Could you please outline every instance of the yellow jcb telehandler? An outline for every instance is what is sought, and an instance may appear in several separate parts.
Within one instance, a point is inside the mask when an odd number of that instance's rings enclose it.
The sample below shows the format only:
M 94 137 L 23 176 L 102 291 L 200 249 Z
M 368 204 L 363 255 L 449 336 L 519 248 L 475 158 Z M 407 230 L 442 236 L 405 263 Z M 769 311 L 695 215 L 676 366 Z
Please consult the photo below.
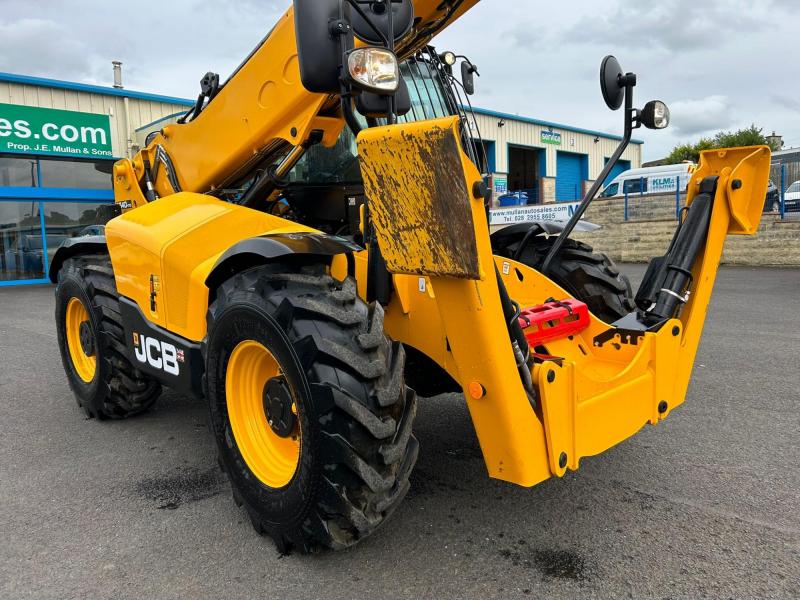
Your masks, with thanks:
M 477 68 L 462 58 L 460 80 L 453 71 L 460 58 L 433 50 L 430 39 L 476 4 L 477 0 L 297 0 L 227 82 L 210 72 L 203 78 L 196 106 L 151 136 L 139 154 L 114 165 L 113 179 L 118 215 L 107 223 L 104 236 L 72 238 L 60 248 L 51 263 L 50 278 L 57 283 L 55 316 L 63 362 L 70 386 L 87 414 L 98 419 L 127 417 L 150 408 L 164 385 L 194 394 L 208 403 L 211 427 L 237 504 L 246 510 L 257 530 L 272 537 L 282 551 L 348 547 L 380 527 L 405 496 L 419 448 L 412 432 L 418 397 L 452 390 L 464 393 L 489 475 L 525 487 L 578 468 L 581 458 L 596 455 L 669 416 L 684 400 L 726 235 L 757 232 L 771 155 L 765 146 L 705 152 L 691 182 L 686 205 L 669 251 L 652 261 L 635 298 L 628 282 L 607 258 L 568 238 L 638 127 L 663 128 L 669 123 L 668 107 L 656 100 L 637 110 L 632 99 L 637 76 L 622 71 L 613 56 L 603 61 L 600 86 L 610 109 L 624 108 L 625 133 L 622 142 L 569 222 L 517 225 L 489 235 L 482 145 L 467 106 Z

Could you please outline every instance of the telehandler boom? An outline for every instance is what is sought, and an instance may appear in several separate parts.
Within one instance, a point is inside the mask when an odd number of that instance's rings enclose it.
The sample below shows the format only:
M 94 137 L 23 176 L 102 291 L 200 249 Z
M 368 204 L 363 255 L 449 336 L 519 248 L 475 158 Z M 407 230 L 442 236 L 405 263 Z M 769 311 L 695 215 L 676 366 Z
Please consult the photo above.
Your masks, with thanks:
M 50 278 L 56 283 L 56 323 L 67 380 L 87 414 L 98 419 L 128 417 L 151 407 L 164 385 L 196 395 L 208 402 L 211 428 L 237 504 L 245 508 L 257 531 L 270 535 L 282 551 L 348 547 L 367 536 L 386 520 L 407 493 L 419 446 L 412 432 L 418 397 L 454 390 L 464 394 L 490 476 L 526 487 L 557 476 L 633 435 L 647 423 L 657 425 L 684 401 L 726 235 L 757 232 L 771 155 L 766 146 L 705 152 L 690 184 L 686 207 L 669 250 L 651 262 L 638 294 L 607 258 L 568 237 L 639 126 L 661 129 L 670 121 L 667 106 L 655 100 L 638 111 L 632 97 L 637 78 L 608 56 L 601 68 L 602 95 L 610 109 L 624 108 L 625 134 L 620 146 L 569 223 L 516 225 L 490 235 L 479 136 L 466 106 L 477 68 L 464 58 L 459 82 L 452 69 L 460 58 L 431 48 L 430 39 L 476 4 L 475 0 L 296 0 L 227 82 L 210 72 L 203 78 L 197 103 L 187 114 L 153 134 L 135 158 L 119 160 L 113 173 L 118 215 L 106 224 L 104 236 L 68 239 L 51 262 Z

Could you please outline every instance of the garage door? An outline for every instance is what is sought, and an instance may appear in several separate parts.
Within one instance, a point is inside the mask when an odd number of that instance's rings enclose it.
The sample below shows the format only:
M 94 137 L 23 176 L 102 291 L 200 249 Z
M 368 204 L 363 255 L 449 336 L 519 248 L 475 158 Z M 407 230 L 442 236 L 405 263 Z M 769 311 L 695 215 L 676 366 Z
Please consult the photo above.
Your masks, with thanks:
M 587 174 L 588 158 L 584 155 L 562 152 L 558 152 L 557 157 L 556 192 L 556 200 L 560 202 L 568 202 L 582 199 L 582 186 Z
M 620 160 L 614 167 L 606 180 L 605 184 L 607 184 L 614 180 L 617 176 L 626 171 L 630 169 L 631 164 L 630 161 Z M 607 164 L 609 159 L 606 159 L 605 163 Z

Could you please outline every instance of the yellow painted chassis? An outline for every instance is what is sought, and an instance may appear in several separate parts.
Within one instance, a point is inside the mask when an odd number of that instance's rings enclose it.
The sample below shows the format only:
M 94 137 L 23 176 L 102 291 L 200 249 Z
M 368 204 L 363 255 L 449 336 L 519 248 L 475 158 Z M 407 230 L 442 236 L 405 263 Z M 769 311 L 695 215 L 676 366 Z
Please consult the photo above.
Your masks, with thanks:
M 592 315 L 590 328 L 573 337 L 546 343 L 548 353 L 563 360 L 535 365 L 532 374 L 542 415 L 535 414 L 517 371 L 501 307 L 495 270 L 497 265 L 510 296 L 524 307 L 542 304 L 548 297 L 565 298 L 569 295 L 546 277 L 527 266 L 492 255 L 483 200 L 471 192 L 482 177 L 460 148 L 456 118 L 368 129 L 358 137 L 366 190 L 381 249 L 394 276 L 395 294 L 386 309 L 386 334 L 427 354 L 467 390 L 476 382 L 487 392 L 477 399 L 465 394 L 489 475 L 527 487 L 579 467 L 580 458 L 596 455 L 626 439 L 648 423 L 655 425 L 684 401 L 726 234 L 754 234 L 759 224 L 770 159 L 766 146 L 705 152 L 689 187 L 688 204 L 692 202 L 702 178 L 713 175 L 720 177 L 707 240 L 694 269 L 690 300 L 677 318 L 631 345 L 619 337 L 597 346 L 594 339 L 610 327 Z M 265 213 L 226 203 L 207 195 L 180 192 L 148 204 L 138 197 L 135 207 L 107 224 L 106 236 L 120 294 L 136 302 L 148 321 L 196 343 L 206 336 L 206 314 L 210 293 L 205 280 L 221 255 L 235 243 L 254 236 L 310 232 L 310 228 Z M 356 278 L 360 295 L 365 298 L 367 251 L 355 254 Z M 348 270 L 344 255 L 333 259 L 332 273 L 342 279 Z M 472 244 L 455 238 L 467 225 Z M 118 198 L 131 198 L 131 189 L 118 190 Z M 153 311 L 149 296 L 154 290 L 159 299 Z

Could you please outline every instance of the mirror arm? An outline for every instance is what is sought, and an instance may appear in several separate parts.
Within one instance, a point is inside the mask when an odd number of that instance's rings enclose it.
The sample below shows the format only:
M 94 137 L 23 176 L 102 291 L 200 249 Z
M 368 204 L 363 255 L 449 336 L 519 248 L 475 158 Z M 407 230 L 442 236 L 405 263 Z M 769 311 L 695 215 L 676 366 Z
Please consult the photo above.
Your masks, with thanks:
M 361 132 L 362 128 L 355 115 L 355 112 L 353 106 L 352 95 L 342 93 L 341 98 L 341 105 L 342 111 L 345 121 L 355 137 Z
M 633 106 L 633 87 L 635 83 L 635 78 L 631 81 L 630 77 L 626 77 L 625 106 L 625 127 L 623 139 L 595 182 L 552 246 L 542 265 L 541 273 L 546 275 L 554 258 L 560 251 L 566 240 L 574 229 L 591 203 L 594 199 L 608 176 L 616 165 L 630 143 L 637 114 Z

